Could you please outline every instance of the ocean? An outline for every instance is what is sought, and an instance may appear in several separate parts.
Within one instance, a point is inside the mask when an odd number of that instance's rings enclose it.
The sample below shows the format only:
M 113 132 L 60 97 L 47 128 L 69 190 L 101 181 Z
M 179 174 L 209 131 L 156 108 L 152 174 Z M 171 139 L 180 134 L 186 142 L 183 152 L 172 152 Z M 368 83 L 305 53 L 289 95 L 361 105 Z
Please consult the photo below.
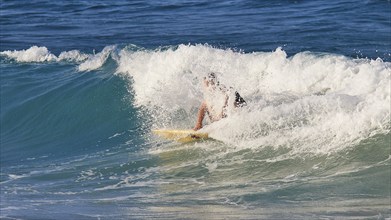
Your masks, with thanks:
M 333 0 L 329 1 L 279 0 L 244 0 L 222 1 L 193 0 L 145 1 L 58 1 L 36 0 L 22 1 L 0 0 L 0 92 L 1 98 L 0 219 L 269 219 L 391 219 L 391 124 L 390 120 L 391 60 L 391 2 L 387 0 Z M 241 109 L 231 109 L 227 117 L 213 123 L 205 119 L 203 131 L 209 133 L 210 139 L 183 144 L 154 136 L 151 129 L 192 129 L 196 122 L 198 108 L 203 99 L 202 80 L 210 72 L 216 73 L 221 84 L 236 89 L 248 104 Z

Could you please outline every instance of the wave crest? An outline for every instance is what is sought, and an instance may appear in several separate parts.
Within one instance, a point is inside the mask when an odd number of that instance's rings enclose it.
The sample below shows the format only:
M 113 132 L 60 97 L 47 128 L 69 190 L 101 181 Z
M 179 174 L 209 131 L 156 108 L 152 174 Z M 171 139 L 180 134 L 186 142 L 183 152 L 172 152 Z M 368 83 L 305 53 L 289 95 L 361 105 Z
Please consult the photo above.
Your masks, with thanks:
M 148 112 L 148 118 L 143 120 L 152 121 L 154 127 L 181 128 L 191 128 L 195 123 L 197 110 L 203 98 L 201 79 L 209 72 L 216 72 L 221 83 L 237 90 L 248 103 L 248 107 L 231 111 L 229 117 L 212 124 L 204 128 L 213 137 L 231 145 L 238 149 L 247 148 L 259 149 L 260 146 L 289 147 L 294 152 L 328 153 L 341 150 L 376 134 L 390 132 L 390 91 L 391 63 L 380 60 L 354 59 L 341 55 L 304 52 L 288 57 L 285 51 L 279 48 L 271 52 L 263 52 L 245 53 L 227 49 L 214 48 L 207 45 L 180 45 L 173 47 L 168 47 L 151 50 L 130 46 L 119 48 L 115 46 L 108 46 L 96 54 L 84 54 L 76 50 L 61 53 L 58 57 L 52 54 L 44 47 L 32 47 L 28 50 L 16 51 L 5 51 L 0 53 L 21 62 L 78 61 L 78 71 L 90 71 L 102 67 L 110 57 L 117 65 L 116 73 L 128 79 L 129 90 L 134 96 L 132 106 L 141 107 Z

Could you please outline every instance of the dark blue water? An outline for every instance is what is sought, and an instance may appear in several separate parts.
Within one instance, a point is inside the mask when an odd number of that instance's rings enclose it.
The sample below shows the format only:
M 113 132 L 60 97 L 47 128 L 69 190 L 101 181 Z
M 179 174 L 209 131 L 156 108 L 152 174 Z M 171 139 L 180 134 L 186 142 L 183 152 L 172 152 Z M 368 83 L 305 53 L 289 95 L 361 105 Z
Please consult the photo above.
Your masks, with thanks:
M 165 2 L 153 1 L 117 1 L 113 2 L 103 1 L 56 2 L 50 1 L 26 1 L 18 2 L 3 0 L 1 8 L 1 51 L 26 49 L 33 45 L 44 46 L 57 53 L 66 50 L 76 49 L 85 51 L 100 50 L 105 46 L 116 44 L 133 44 L 148 48 L 154 48 L 161 46 L 195 43 L 207 43 L 214 46 L 232 48 L 249 52 L 256 51 L 270 51 L 282 46 L 290 54 L 305 51 L 337 53 L 355 57 L 362 57 L 390 59 L 390 2 L 385 0 L 351 1 L 214 1 L 169 1 Z
M 391 53 L 391 2 L 386 0 L 350 1 L 135 1 L 16 1 L 0 0 L 0 114 L 1 120 L 0 147 L 0 218 L 9 219 L 307 219 L 391 219 L 390 187 L 391 171 L 390 101 Z M 151 128 L 189 129 L 194 126 L 198 107 L 202 100 L 201 78 L 209 71 L 216 72 L 221 82 L 238 90 L 248 103 L 248 107 L 231 112 L 228 118 L 212 123 L 205 119 L 205 130 L 214 139 L 186 144 L 168 141 L 152 135 Z

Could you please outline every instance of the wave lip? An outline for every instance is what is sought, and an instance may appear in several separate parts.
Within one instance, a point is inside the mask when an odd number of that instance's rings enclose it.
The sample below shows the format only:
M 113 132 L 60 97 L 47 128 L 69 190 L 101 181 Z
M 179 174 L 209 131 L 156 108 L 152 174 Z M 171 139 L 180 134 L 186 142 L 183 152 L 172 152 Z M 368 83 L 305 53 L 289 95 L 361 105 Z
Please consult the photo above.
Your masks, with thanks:
M 109 56 L 116 48 L 116 46 L 106 46 L 100 53 L 90 56 L 84 62 L 79 65 L 78 70 L 81 71 L 89 71 L 97 69 L 101 67 L 106 61 Z

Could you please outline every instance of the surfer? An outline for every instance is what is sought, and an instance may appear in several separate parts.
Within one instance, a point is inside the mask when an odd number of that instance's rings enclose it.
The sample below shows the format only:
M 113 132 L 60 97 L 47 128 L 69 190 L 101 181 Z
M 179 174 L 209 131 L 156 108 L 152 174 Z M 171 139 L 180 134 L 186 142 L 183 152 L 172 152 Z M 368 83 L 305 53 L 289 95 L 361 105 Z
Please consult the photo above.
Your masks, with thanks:
M 216 77 L 216 74 L 212 72 L 207 75 L 203 80 L 204 94 L 204 99 L 199 108 L 198 113 L 197 121 L 195 126 L 192 130 L 198 130 L 202 128 L 202 123 L 206 113 L 208 114 L 210 121 L 213 122 L 217 121 L 223 118 L 227 117 L 227 108 L 230 102 L 230 97 L 229 95 L 230 91 L 225 86 L 220 84 Z M 240 95 L 236 90 L 235 93 L 235 98 L 232 105 L 236 108 L 245 106 L 246 102 Z

